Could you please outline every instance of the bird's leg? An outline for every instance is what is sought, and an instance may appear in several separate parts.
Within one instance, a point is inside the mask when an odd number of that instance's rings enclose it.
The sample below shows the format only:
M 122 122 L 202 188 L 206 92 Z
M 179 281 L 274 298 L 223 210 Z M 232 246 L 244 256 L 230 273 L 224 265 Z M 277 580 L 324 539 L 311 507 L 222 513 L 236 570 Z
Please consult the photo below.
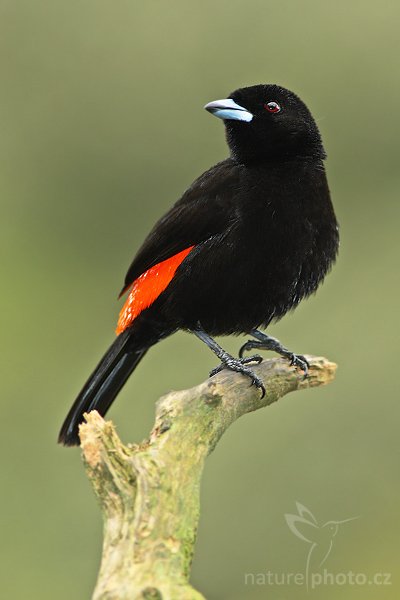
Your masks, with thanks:
M 210 377 L 211 377 L 225 368 L 243 374 L 251 379 L 251 384 L 260 389 L 262 393 L 263 398 L 265 394 L 265 388 L 261 379 L 249 368 L 245 365 L 252 362 L 259 363 L 263 360 L 260 355 L 254 355 L 249 357 L 236 359 L 220 347 L 215 340 L 208 335 L 199 325 L 197 328 L 191 331 L 212 350 L 221 361 L 221 364 L 210 372 Z
M 257 339 L 255 340 L 249 340 L 240 348 L 239 355 L 241 358 L 244 352 L 255 348 L 274 351 L 286 358 L 290 360 L 290 364 L 300 368 L 304 371 L 304 378 L 306 378 L 308 374 L 309 364 L 306 358 L 302 355 L 297 355 L 286 348 L 275 338 L 269 336 L 258 330 L 255 329 L 250 331 L 250 335 Z

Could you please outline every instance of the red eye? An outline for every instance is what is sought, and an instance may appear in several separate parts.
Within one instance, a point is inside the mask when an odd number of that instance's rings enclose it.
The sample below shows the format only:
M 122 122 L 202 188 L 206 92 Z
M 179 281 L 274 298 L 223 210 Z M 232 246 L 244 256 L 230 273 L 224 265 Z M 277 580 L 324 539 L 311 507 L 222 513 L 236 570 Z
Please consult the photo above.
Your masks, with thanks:
M 264 103 L 264 108 L 269 112 L 273 113 L 277 113 L 281 111 L 281 107 L 280 106 L 277 102 L 272 101 L 265 104 Z

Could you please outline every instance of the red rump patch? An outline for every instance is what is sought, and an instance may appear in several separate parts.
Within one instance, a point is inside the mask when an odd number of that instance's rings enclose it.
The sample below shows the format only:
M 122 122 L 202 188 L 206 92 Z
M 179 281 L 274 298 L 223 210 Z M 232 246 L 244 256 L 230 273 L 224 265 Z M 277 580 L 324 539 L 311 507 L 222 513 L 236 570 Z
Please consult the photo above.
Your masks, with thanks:
M 120 312 L 116 332 L 118 335 L 131 325 L 135 318 L 144 310 L 150 306 L 167 287 L 173 278 L 177 269 L 192 249 L 195 246 L 191 246 L 175 255 L 153 266 L 138 277 L 133 283 L 128 297 Z

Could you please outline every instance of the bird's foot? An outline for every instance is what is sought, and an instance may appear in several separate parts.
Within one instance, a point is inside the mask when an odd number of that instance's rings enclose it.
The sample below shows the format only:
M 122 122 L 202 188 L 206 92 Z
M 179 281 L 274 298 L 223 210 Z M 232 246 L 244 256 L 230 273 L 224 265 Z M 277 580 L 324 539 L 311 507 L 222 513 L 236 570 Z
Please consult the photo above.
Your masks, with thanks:
M 303 379 L 306 379 L 308 375 L 310 365 L 306 358 L 302 355 L 297 355 L 293 353 L 289 353 L 289 354 L 290 355 L 286 357 L 290 360 L 290 365 L 292 365 L 304 371 Z
M 259 364 L 264 359 L 259 355 L 253 355 L 253 356 L 237 359 L 231 356 L 224 358 L 222 363 L 210 372 L 210 378 L 226 368 L 232 371 L 240 373 L 250 378 L 251 380 L 251 385 L 254 385 L 261 390 L 262 396 L 260 397 L 264 397 L 266 391 L 262 380 L 249 368 L 246 365 L 250 363 L 254 363 Z
M 242 358 L 244 352 L 254 349 L 262 349 L 275 351 L 289 360 L 290 364 L 304 371 L 304 379 L 308 376 L 309 368 L 309 364 L 306 358 L 302 355 L 295 354 L 283 346 L 278 340 L 256 330 L 251 333 L 259 339 L 253 340 L 249 340 L 239 349 L 239 356 Z
M 231 368 L 231 370 L 235 370 L 231 366 L 231 364 L 235 363 L 240 363 L 240 365 L 245 365 L 253 362 L 257 364 L 261 363 L 263 359 L 260 355 L 253 355 L 253 356 L 237 359 L 230 357 L 228 358 L 218 366 L 213 369 L 210 373 L 210 377 L 220 372 L 225 368 Z
M 245 351 L 246 352 L 256 348 L 259 349 L 265 349 L 265 345 L 260 341 L 254 340 L 248 340 L 247 342 L 242 345 L 239 351 L 239 357 L 242 358 Z

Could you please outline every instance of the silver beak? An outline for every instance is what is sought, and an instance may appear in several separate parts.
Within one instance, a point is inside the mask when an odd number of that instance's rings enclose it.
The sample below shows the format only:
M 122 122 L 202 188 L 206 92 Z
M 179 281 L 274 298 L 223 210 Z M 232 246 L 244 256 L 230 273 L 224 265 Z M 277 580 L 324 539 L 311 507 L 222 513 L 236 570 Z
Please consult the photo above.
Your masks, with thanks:
M 249 122 L 253 119 L 253 114 L 243 107 L 239 105 L 231 99 L 227 99 L 217 100 L 209 103 L 204 106 L 205 109 L 212 114 L 217 117 L 224 120 L 236 120 L 240 121 Z

